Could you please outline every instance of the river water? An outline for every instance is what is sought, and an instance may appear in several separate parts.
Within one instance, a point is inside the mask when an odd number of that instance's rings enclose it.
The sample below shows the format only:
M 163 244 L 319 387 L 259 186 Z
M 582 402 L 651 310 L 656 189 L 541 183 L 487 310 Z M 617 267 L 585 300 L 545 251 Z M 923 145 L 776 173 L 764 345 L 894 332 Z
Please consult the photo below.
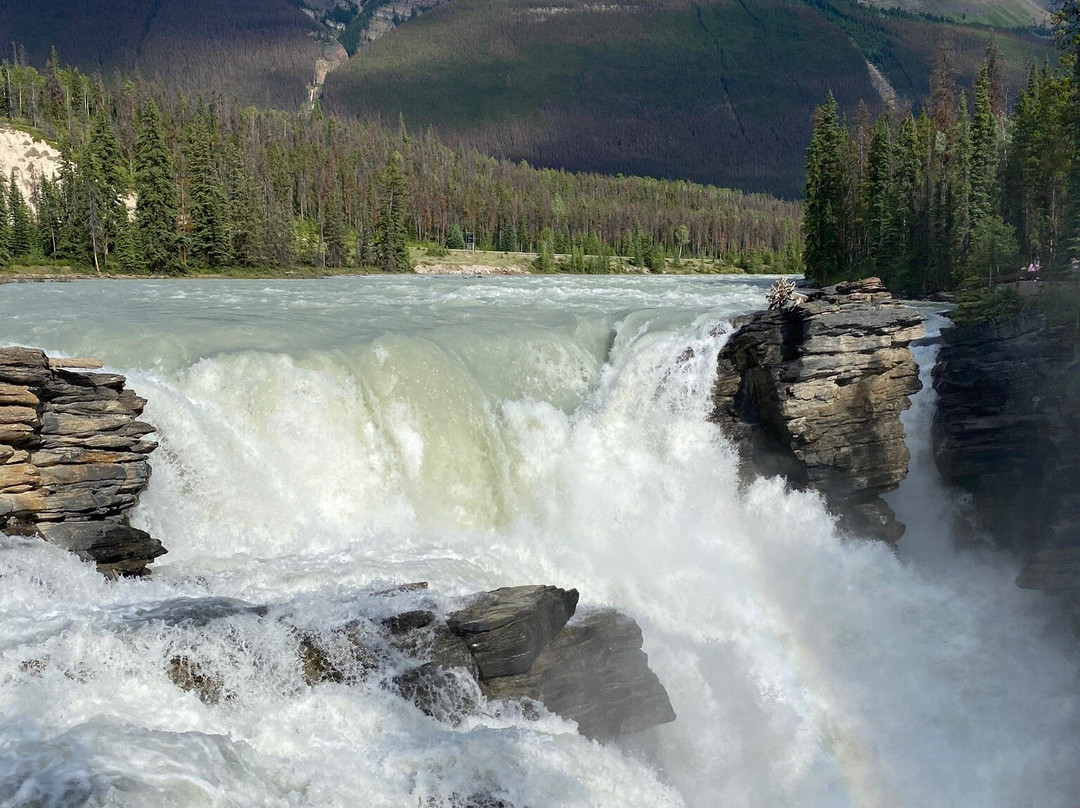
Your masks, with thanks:
M 0 806 L 451 806 L 455 795 L 489 792 L 521 808 L 671 806 L 1075 807 L 1080 789 L 1080 664 L 1055 601 L 1014 587 L 1017 560 L 952 541 L 953 503 L 937 483 L 927 445 L 933 391 L 922 393 L 906 416 L 913 473 L 891 500 L 910 530 L 896 553 L 879 543 L 841 538 L 820 500 L 769 478 L 740 486 L 732 449 L 704 418 L 726 318 L 761 306 L 769 280 L 698 278 L 387 278 L 289 282 L 138 281 L 0 285 L 0 342 L 39 346 L 57 354 L 99 356 L 150 401 L 144 417 L 159 428 L 153 479 L 132 519 L 169 547 L 150 580 L 107 582 L 73 557 L 38 541 L 0 538 Z M 371 591 L 419 579 L 446 609 L 471 592 L 506 585 L 549 583 L 581 590 L 583 606 L 615 605 L 640 621 L 651 665 L 668 689 L 679 720 L 613 745 L 588 742 L 555 715 L 527 716 L 493 703 L 458 723 L 433 719 L 376 683 L 303 685 L 287 625 L 336 626 L 372 608 Z M 149 619 L 180 598 L 234 598 L 270 606 L 268 619 L 240 615 L 200 625 Z M 229 697 L 211 705 L 173 685 L 165 670 L 178 653 L 221 670 Z M 934 349 L 917 351 L 927 374 Z

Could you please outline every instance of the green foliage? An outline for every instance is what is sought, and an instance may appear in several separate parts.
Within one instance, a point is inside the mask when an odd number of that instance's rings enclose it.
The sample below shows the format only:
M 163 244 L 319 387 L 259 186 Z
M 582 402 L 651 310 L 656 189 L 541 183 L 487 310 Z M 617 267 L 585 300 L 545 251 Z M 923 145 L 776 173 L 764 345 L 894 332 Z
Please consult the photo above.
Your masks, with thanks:
M 816 112 L 813 133 L 807 153 L 805 207 L 803 225 L 805 242 L 804 261 L 807 268 L 807 277 L 821 286 L 846 277 L 848 268 L 848 243 L 851 212 L 848 203 L 848 167 L 844 158 L 847 133 L 839 121 L 837 102 L 830 91 L 824 104 Z
M 380 200 L 379 215 L 375 223 L 374 239 L 376 266 L 384 272 L 398 272 L 412 270 L 412 265 L 406 245 L 407 231 L 405 216 L 407 202 L 407 190 L 402 171 L 402 158 L 400 152 L 394 152 L 379 177 L 378 182 Z
M 119 80 L 88 89 L 78 71 L 54 65 L 48 77 L 26 66 L 0 65 L 12 83 L 19 126 L 41 136 L 29 123 L 36 115 L 54 127 L 64 158 L 56 180 L 40 180 L 32 192 L 38 210 L 29 250 L 46 258 L 105 271 L 171 272 L 225 267 L 377 265 L 376 227 L 383 215 L 385 176 L 375 181 L 397 151 L 403 193 L 395 206 L 399 234 L 422 244 L 454 238 L 468 228 L 481 248 L 538 249 L 545 242 L 554 268 L 554 253 L 579 252 L 574 271 L 603 272 L 620 265 L 613 255 L 633 255 L 639 268 L 662 267 L 667 256 L 721 255 L 736 246 L 780 252 L 798 231 L 799 204 L 688 182 L 569 173 L 494 160 L 469 149 L 447 147 L 430 132 L 410 135 L 404 126 L 393 132 L 373 122 L 322 120 L 170 94 L 157 85 Z M 47 122 L 48 83 L 63 111 L 63 124 Z M 135 190 L 137 201 L 133 227 L 124 200 Z M 9 190 L 3 178 L 5 208 Z
M 15 258 L 28 256 L 35 241 L 34 228 L 29 207 L 17 183 L 14 172 L 12 172 L 9 183 L 7 213 L 10 219 L 10 225 L 8 247 L 11 256 Z
M 466 245 L 464 235 L 459 224 L 455 221 L 449 227 L 446 238 L 446 248 L 460 250 L 465 249 Z
M 890 123 L 883 117 L 872 128 L 839 122 L 831 96 L 819 113 L 807 159 L 807 190 L 805 222 L 807 275 L 820 283 L 877 273 L 893 291 L 917 297 L 935 291 L 966 289 L 991 291 L 994 284 L 1015 274 L 1022 261 L 1037 260 L 1051 279 L 1062 271 L 1070 258 L 1070 240 L 1080 227 L 1080 98 L 1070 56 L 1056 69 L 1034 69 L 1010 116 L 1005 114 L 995 46 L 990 44 L 976 83 L 973 117 L 965 96 L 944 71 L 936 73 L 931 109 L 903 118 L 894 143 Z M 986 309 L 981 299 L 968 307 L 972 312 Z
M 965 292 L 956 308 L 950 314 L 951 319 L 958 324 L 969 325 L 992 319 L 1013 317 L 1025 309 L 1025 300 L 1014 290 L 1001 287 L 990 292 L 984 288 L 974 288 Z
M 137 196 L 136 220 L 143 253 L 142 262 L 152 272 L 168 272 L 176 270 L 179 266 L 177 221 L 179 214 L 178 194 L 173 173 L 173 154 L 166 144 L 161 116 L 156 103 L 151 100 L 144 103 L 138 122 L 138 132 L 135 144 L 135 188 Z
M 204 107 L 196 115 L 187 131 L 186 160 L 189 187 L 188 196 L 190 201 L 188 214 L 190 233 L 188 241 L 190 258 L 196 265 L 211 268 L 227 266 L 233 262 L 233 246 L 229 226 L 230 215 L 227 202 L 226 191 L 218 158 L 222 151 L 217 139 L 217 128 L 209 118 L 209 113 Z

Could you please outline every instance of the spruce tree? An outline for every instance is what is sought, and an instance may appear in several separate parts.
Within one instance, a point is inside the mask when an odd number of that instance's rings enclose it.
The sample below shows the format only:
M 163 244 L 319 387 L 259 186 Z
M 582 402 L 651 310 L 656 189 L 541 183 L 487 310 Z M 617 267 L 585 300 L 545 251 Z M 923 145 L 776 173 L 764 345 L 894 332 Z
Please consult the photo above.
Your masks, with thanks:
M 453 222 L 449 227 L 446 238 L 446 247 L 449 249 L 454 249 L 458 250 L 465 249 L 465 242 L 463 233 L 460 226 L 457 222 Z
M 144 266 L 154 273 L 175 271 L 179 266 L 179 234 L 178 229 L 179 203 L 173 168 L 173 155 L 166 142 L 163 122 L 157 106 L 151 99 L 143 105 L 139 119 L 135 147 L 135 186 L 137 197 L 136 219 Z
M 187 164 L 190 186 L 190 253 L 194 260 L 204 267 L 215 268 L 226 266 L 232 261 L 232 247 L 229 229 L 229 214 L 225 188 L 219 171 L 213 125 L 206 110 L 201 109 L 188 129 Z
M 10 220 L 10 226 L 9 251 L 13 257 L 24 257 L 30 255 L 35 240 L 31 212 L 17 183 L 14 171 L 11 172 L 8 195 L 8 213 Z
M 867 274 L 880 274 L 887 263 L 887 236 L 893 178 L 893 153 L 892 130 L 884 113 L 874 124 L 867 154 L 867 166 L 862 189 L 866 214 L 865 228 L 867 237 Z
M 89 238 L 89 248 L 96 268 L 106 263 L 120 231 L 127 224 L 128 212 L 121 199 L 125 183 L 119 144 L 110 122 L 104 113 L 99 113 L 95 120 L 90 139 L 76 168 L 77 203 L 80 210 L 80 220 L 84 222 Z
M 412 267 L 406 244 L 407 235 L 405 213 L 407 202 L 407 192 L 401 166 L 402 158 L 400 152 L 394 152 L 378 178 L 378 185 L 380 201 L 378 217 L 374 224 L 374 241 L 376 266 L 384 272 L 396 272 L 411 271 Z
M 805 203 L 803 224 L 805 237 L 804 258 L 807 276 L 820 285 L 843 279 L 847 273 L 847 251 L 846 236 L 849 217 L 846 173 L 843 161 L 845 134 L 838 117 L 836 100 L 830 91 L 825 102 L 817 111 L 807 158 Z
M 996 208 L 998 159 L 997 138 L 997 122 L 993 111 L 988 68 L 984 65 L 978 76 L 975 88 L 974 116 L 971 122 L 971 218 L 974 223 L 995 212 Z
M 244 159 L 238 146 L 234 143 L 230 148 L 228 158 L 229 204 L 228 208 L 231 215 L 229 229 L 232 239 L 231 248 L 233 260 L 241 266 L 254 267 L 266 261 L 262 227 L 259 195 L 252 169 Z
M 3 188 L 0 186 L 0 266 L 6 266 L 10 261 L 12 257 L 11 232 L 11 227 L 7 209 L 6 195 Z

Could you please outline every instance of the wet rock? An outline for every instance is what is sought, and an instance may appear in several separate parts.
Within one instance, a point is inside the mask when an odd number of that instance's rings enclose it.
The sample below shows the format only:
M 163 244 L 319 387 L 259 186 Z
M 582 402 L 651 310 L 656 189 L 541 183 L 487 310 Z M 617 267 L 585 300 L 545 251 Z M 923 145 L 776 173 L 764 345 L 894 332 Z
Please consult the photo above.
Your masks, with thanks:
M 476 661 L 482 679 L 526 673 L 541 651 L 558 633 L 574 613 L 578 600 L 578 590 L 565 590 L 551 586 L 520 586 L 500 589 L 480 595 L 470 606 L 447 616 L 447 624 L 452 632 L 463 640 Z
M 232 694 L 225 689 L 223 677 L 218 673 L 209 669 L 206 665 L 196 662 L 185 656 L 177 655 L 170 659 L 166 669 L 167 674 L 172 682 L 182 690 L 196 693 L 201 701 L 207 704 L 216 704 L 225 699 L 231 698 Z
M 612 609 L 593 614 L 567 625 L 537 658 L 529 671 L 522 674 L 485 680 L 480 687 L 489 698 L 529 698 L 543 703 L 546 708 L 562 717 L 576 721 L 581 734 L 594 739 L 611 739 L 675 720 L 676 716 L 666 692 L 655 673 L 649 668 L 647 655 L 641 650 L 643 634 L 634 620 Z
M 43 352 L 24 348 L 0 348 L 0 531 L 36 534 L 96 562 L 103 574 L 145 575 L 147 564 L 166 551 L 159 542 L 128 525 L 128 513 L 149 481 L 150 469 L 146 456 L 157 446 L 149 437 L 154 427 L 137 420 L 147 402 L 125 387 L 125 377 L 115 374 L 81 372 L 78 368 L 100 367 L 100 363 L 89 360 L 50 361 Z
M 299 637 L 298 652 L 303 677 L 308 686 L 324 683 L 357 683 L 382 666 L 384 661 L 378 651 L 367 642 L 360 624 L 354 622 L 339 629 L 317 632 L 301 632 Z
M 804 302 L 794 307 L 760 312 L 735 320 L 736 330 L 720 352 L 711 417 L 737 445 L 748 472 L 784 476 L 793 487 L 818 490 L 847 530 L 895 543 L 904 528 L 880 496 L 896 488 L 906 475 L 909 457 L 899 416 L 922 385 L 908 344 L 923 336 L 922 315 L 894 300 L 877 278 L 809 291 Z

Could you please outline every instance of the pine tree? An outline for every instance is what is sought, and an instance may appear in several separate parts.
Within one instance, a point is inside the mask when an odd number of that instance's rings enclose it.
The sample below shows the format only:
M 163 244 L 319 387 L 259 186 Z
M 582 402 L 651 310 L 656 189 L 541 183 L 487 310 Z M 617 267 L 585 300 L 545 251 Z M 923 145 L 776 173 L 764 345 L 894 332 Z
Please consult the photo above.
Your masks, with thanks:
M 215 157 L 217 150 L 214 135 L 214 128 L 207 111 L 202 108 L 189 127 L 187 149 L 187 165 L 190 181 L 190 224 L 191 228 L 190 253 L 195 261 L 205 267 L 216 268 L 228 265 L 232 260 L 232 247 L 229 229 L 229 213 L 225 189 Z
M 882 115 L 876 121 L 872 131 L 867 156 L 867 166 L 862 189 L 866 214 L 865 226 L 867 237 L 867 274 L 876 274 L 882 272 L 888 261 L 887 238 L 893 179 L 893 153 L 892 130 L 886 117 Z
M 178 241 L 179 202 L 173 167 L 173 156 L 165 141 L 164 126 L 157 106 L 151 99 L 142 106 L 135 145 L 135 185 L 137 197 L 136 220 L 145 266 L 154 273 L 175 271 L 179 266 Z
M 255 267 L 267 261 L 263 233 L 259 195 L 252 169 L 247 165 L 237 145 L 233 143 L 228 154 L 229 210 L 231 217 L 229 227 L 232 239 L 231 249 L 233 258 L 240 266 Z
M 10 220 L 9 250 L 12 257 L 24 257 L 30 255 L 35 240 L 30 209 L 17 183 L 14 171 L 11 172 L 8 195 L 8 213 Z
M 971 125 L 971 220 L 976 222 L 996 211 L 998 160 L 997 135 L 997 123 L 993 110 L 988 66 L 984 65 L 978 76 L 975 88 L 975 110 Z
M 808 277 L 821 285 L 845 278 L 847 274 L 847 248 L 846 237 L 849 221 L 847 181 L 843 160 L 845 134 L 838 118 L 836 100 L 830 92 L 825 102 L 816 112 L 811 142 L 808 151 L 803 225 L 805 237 L 804 260 Z
M 111 259 L 113 265 L 123 271 L 130 272 L 137 272 L 143 269 L 142 249 L 139 240 L 139 232 L 136 222 L 126 219 L 120 223 Z
M 126 224 L 128 217 L 127 208 L 120 199 L 125 183 L 119 144 L 108 117 L 102 112 L 96 118 L 90 139 L 75 170 L 76 195 L 80 221 L 84 222 L 89 238 L 89 247 L 94 265 L 99 269 L 107 263 L 119 232 Z
M 347 228 L 340 191 L 335 190 L 327 206 L 324 216 L 324 237 L 326 248 L 326 264 L 333 268 L 340 268 L 346 264 L 348 255 L 347 244 Z
M 0 186 L 0 266 L 6 266 L 12 258 L 11 229 L 7 208 L 6 195 Z
M 376 266 L 384 272 L 396 272 L 411 271 L 412 267 L 406 244 L 407 234 L 405 216 L 407 201 L 407 194 L 405 182 L 402 172 L 402 158 L 400 152 L 394 152 L 378 178 L 378 185 L 380 200 L 379 215 L 374 225 L 374 241 Z
M 465 242 L 463 233 L 459 224 L 455 221 L 449 227 L 446 238 L 446 247 L 449 249 L 454 249 L 458 250 L 465 249 Z

